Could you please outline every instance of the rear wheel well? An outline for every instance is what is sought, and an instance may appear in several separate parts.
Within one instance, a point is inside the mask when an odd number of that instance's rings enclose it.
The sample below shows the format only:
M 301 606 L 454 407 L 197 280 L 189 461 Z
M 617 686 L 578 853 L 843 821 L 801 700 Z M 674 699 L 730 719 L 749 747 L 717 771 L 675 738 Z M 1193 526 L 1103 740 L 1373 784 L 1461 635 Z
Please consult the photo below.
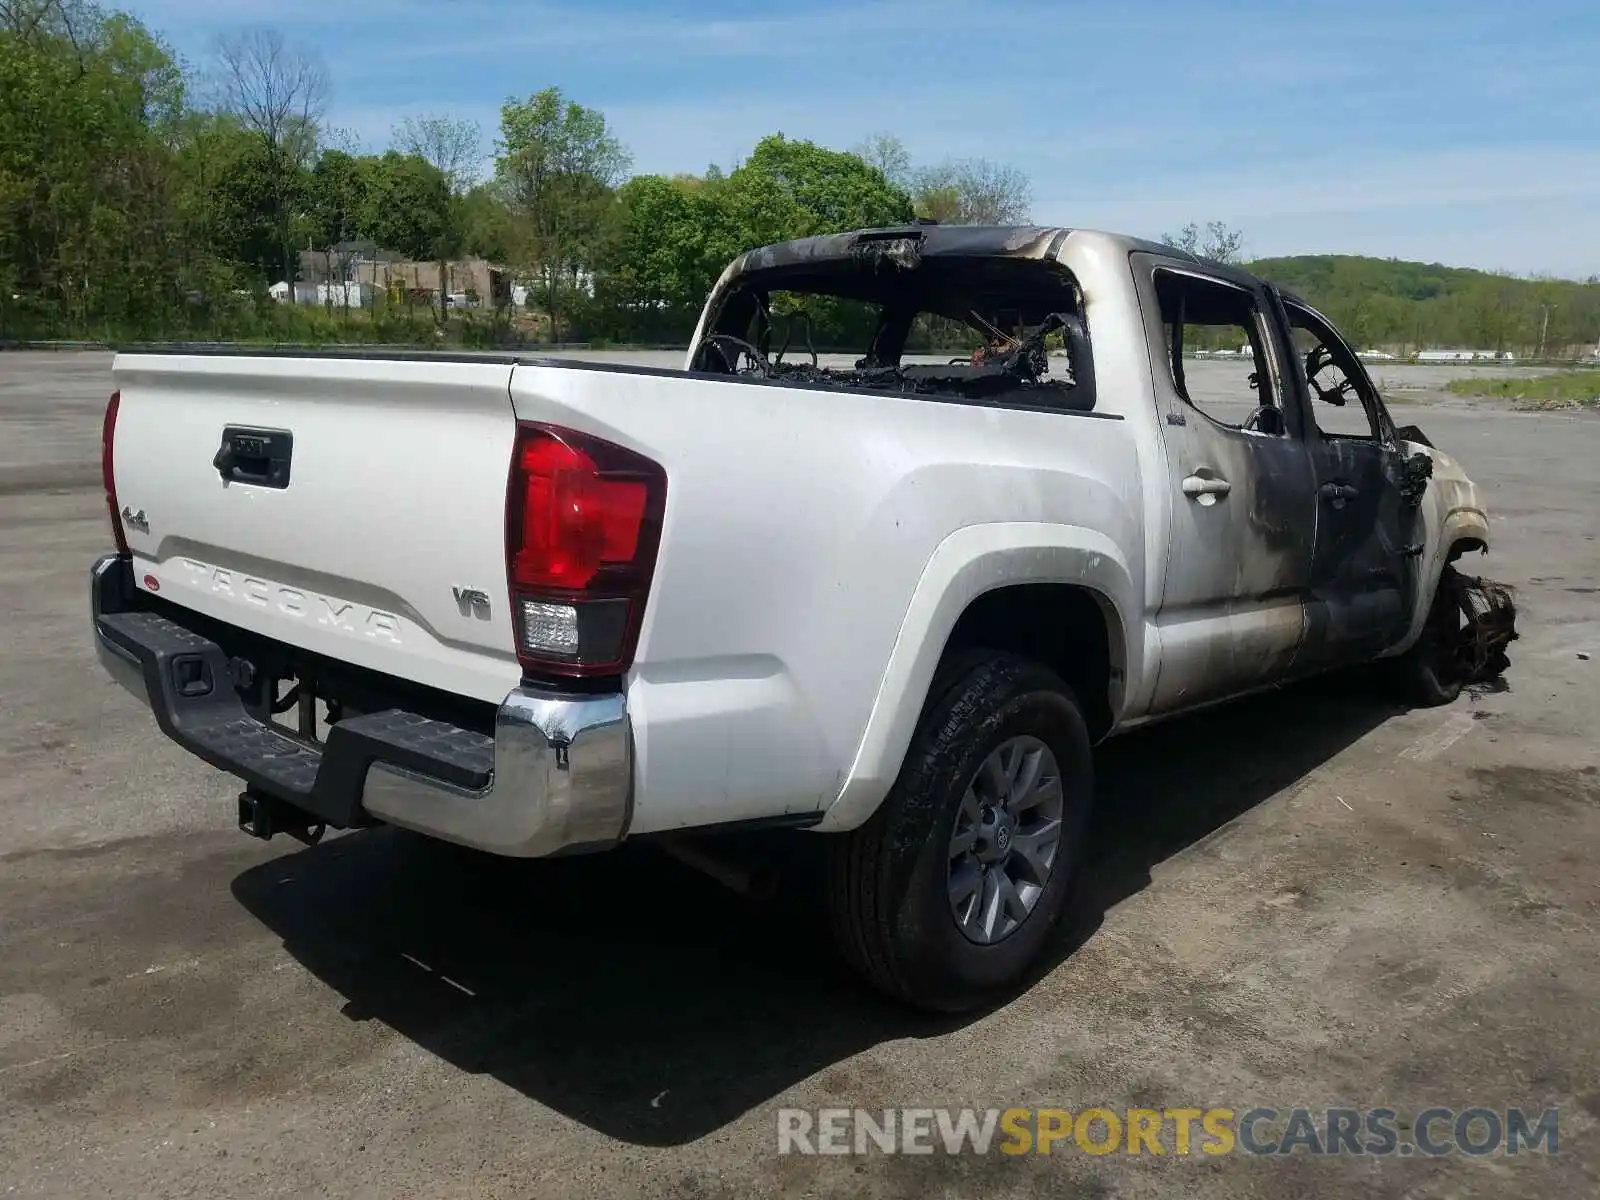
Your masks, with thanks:
M 998 588 L 972 600 L 949 636 L 941 663 L 941 675 L 979 650 L 1007 651 L 1046 665 L 1070 685 L 1081 706 L 1092 741 L 1108 733 L 1113 722 L 1112 683 L 1121 679 L 1121 641 L 1111 634 L 1115 618 L 1105 611 L 1105 600 L 1090 589 L 1064 584 L 1025 584 Z
M 1468 536 L 1459 539 L 1452 544 L 1447 554 L 1446 563 L 1453 563 L 1468 552 L 1473 550 L 1487 552 L 1486 544 L 1480 537 Z

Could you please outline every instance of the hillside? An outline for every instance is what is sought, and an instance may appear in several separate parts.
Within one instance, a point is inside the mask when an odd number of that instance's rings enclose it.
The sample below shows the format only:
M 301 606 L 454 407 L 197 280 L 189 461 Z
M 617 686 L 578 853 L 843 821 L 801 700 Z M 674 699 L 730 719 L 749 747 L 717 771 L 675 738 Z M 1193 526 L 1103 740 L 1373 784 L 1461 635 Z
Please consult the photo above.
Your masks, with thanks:
M 1564 357 L 1592 351 L 1600 337 L 1600 282 L 1521 278 L 1435 264 L 1347 255 L 1309 255 L 1260 259 L 1247 264 L 1249 269 L 1325 311 L 1359 346 L 1384 346 L 1406 351 L 1431 346 L 1454 346 L 1512 351 L 1525 358 L 1538 354 L 1542 339 L 1547 357 Z

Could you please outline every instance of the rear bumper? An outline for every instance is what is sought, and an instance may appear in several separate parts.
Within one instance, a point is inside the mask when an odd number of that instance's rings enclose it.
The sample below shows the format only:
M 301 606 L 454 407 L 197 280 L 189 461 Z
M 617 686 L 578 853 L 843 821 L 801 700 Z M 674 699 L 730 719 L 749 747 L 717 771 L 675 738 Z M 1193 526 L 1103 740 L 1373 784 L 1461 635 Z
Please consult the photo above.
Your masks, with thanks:
M 249 790 L 278 799 L 337 829 L 382 821 L 502 856 L 529 857 L 607 848 L 626 835 L 632 808 L 632 737 L 623 695 L 573 696 L 524 686 L 512 690 L 497 709 L 492 736 L 397 709 L 346 718 L 332 727 L 324 744 L 310 743 L 249 713 L 230 680 L 230 658 L 217 643 L 184 626 L 181 609 L 162 616 L 140 600 L 127 561 L 108 555 L 95 562 L 91 572 L 91 603 L 96 651 L 106 673 L 151 708 L 162 731 L 201 759 L 244 780 Z

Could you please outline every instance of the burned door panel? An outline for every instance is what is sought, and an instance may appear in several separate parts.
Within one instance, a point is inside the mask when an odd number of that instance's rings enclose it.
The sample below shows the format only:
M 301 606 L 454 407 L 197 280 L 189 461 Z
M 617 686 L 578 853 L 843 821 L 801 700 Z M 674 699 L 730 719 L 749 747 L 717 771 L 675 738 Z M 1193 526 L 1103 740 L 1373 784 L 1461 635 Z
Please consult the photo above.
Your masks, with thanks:
M 1402 635 L 1410 618 L 1405 599 L 1411 593 L 1407 571 L 1415 569 L 1416 555 L 1407 556 L 1408 535 L 1422 536 L 1416 508 L 1404 502 L 1399 453 L 1379 443 L 1327 438 L 1311 449 L 1317 475 L 1319 510 L 1311 589 L 1317 624 L 1308 639 L 1307 658 L 1360 661 L 1373 656 Z
M 1304 444 L 1289 432 L 1281 399 L 1282 348 L 1255 292 L 1182 264 L 1167 265 L 1153 256 L 1134 255 L 1149 342 L 1167 466 L 1172 517 L 1164 589 L 1157 617 L 1163 647 L 1152 712 L 1174 711 L 1280 679 L 1293 670 L 1304 633 L 1304 601 L 1310 581 L 1315 529 L 1314 484 Z M 1195 395 L 1186 377 L 1183 358 L 1191 337 L 1213 340 L 1235 334 L 1233 372 L 1224 394 Z
M 1311 404 L 1307 443 L 1317 488 L 1317 526 L 1303 667 L 1312 669 L 1368 660 L 1399 639 L 1408 627 L 1424 535 L 1417 480 L 1408 465 L 1375 388 L 1352 351 L 1329 322 L 1297 300 L 1284 304 L 1296 344 L 1295 368 Z
M 1313 549 L 1312 476 L 1302 447 L 1294 442 L 1257 440 L 1227 433 L 1202 419 L 1164 428 L 1175 495 L 1167 575 L 1158 621 L 1162 631 L 1162 662 L 1153 711 L 1166 711 L 1235 693 L 1291 673 L 1304 632 L 1304 603 Z M 1194 478 L 1226 481 L 1230 490 L 1212 503 L 1185 494 L 1184 482 Z

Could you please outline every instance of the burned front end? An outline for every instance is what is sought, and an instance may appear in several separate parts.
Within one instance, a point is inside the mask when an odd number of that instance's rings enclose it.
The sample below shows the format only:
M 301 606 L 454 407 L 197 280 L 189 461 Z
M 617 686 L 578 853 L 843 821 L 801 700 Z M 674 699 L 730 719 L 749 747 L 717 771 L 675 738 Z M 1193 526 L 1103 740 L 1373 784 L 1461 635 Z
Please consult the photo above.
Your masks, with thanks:
M 1499 678 L 1510 665 L 1506 647 L 1519 636 L 1516 629 L 1517 613 L 1511 587 L 1484 578 L 1465 575 L 1452 568 L 1445 569 L 1439 586 L 1459 615 L 1459 624 L 1449 646 L 1455 672 L 1468 684 L 1487 683 Z

